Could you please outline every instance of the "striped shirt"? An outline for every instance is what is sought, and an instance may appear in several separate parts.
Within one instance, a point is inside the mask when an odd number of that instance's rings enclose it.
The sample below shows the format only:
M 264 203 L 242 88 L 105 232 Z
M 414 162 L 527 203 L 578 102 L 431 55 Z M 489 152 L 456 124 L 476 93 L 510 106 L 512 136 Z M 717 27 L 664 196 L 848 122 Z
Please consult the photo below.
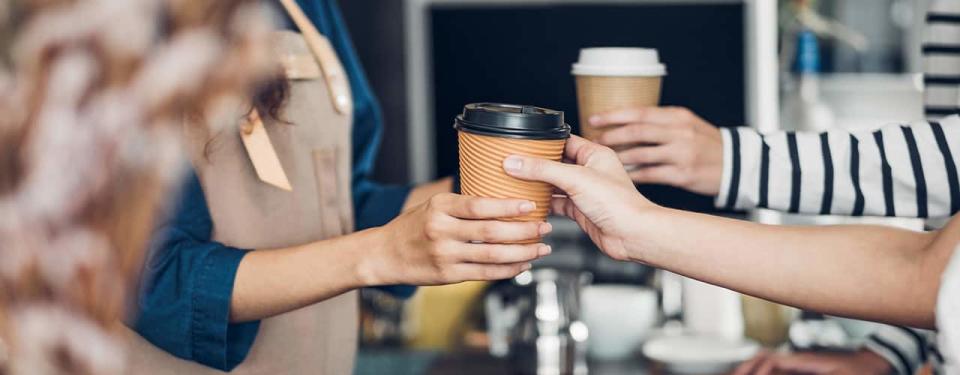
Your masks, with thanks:
M 927 363 L 931 363 L 937 368 L 944 362 L 936 345 L 936 335 L 930 331 L 913 329 L 895 326 L 881 325 L 876 331 L 870 334 L 864 344 L 865 348 L 875 353 L 890 363 L 896 374 L 906 375 L 915 374 L 920 367 Z
M 922 50 L 924 68 L 925 98 L 925 112 L 929 118 L 937 118 L 957 113 L 960 106 L 960 1 L 952 0 L 932 1 L 927 16 L 927 21 Z
M 761 134 L 750 128 L 722 129 L 724 155 L 721 188 L 716 200 L 717 207 L 729 209 L 767 208 L 792 213 L 824 215 L 887 216 L 926 218 L 947 218 L 960 210 L 960 179 L 957 167 L 960 163 L 960 103 L 960 0 L 932 0 L 927 15 L 922 49 L 924 76 L 924 111 L 928 120 L 905 124 L 891 124 L 872 131 L 833 130 L 821 133 L 783 131 Z M 886 359 L 899 374 L 912 374 L 928 360 L 936 365 L 943 362 L 943 356 L 932 343 L 934 336 L 931 332 L 884 325 L 869 337 L 865 347 Z
M 724 167 L 721 191 L 715 202 L 719 207 L 734 209 L 767 208 L 792 213 L 825 215 L 886 216 L 930 218 L 945 218 L 960 210 L 960 178 L 956 167 L 960 162 L 960 117 L 953 115 L 941 120 L 889 125 L 876 130 L 864 131 L 833 130 L 821 133 L 783 131 L 761 134 L 750 128 L 723 129 Z

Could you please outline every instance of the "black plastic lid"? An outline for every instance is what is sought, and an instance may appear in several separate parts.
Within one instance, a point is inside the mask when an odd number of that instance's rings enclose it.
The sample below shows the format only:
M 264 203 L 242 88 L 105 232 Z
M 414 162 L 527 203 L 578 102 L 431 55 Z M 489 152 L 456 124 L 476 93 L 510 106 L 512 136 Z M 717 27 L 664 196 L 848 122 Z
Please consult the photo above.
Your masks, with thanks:
M 461 131 L 483 135 L 512 138 L 545 140 L 570 138 L 571 128 L 564 121 L 564 112 L 532 106 L 492 103 L 474 103 L 465 106 L 462 114 L 457 116 L 454 124 L 454 128 Z

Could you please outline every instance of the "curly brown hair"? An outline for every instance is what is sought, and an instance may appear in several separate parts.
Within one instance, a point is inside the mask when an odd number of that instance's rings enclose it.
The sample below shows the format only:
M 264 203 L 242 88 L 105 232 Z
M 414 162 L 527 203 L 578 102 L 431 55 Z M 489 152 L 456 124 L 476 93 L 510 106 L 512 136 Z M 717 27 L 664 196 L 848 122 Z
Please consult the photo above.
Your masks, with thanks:
M 255 108 L 263 115 L 285 124 L 291 124 L 282 118 L 282 110 L 288 99 L 290 92 L 289 82 L 282 72 L 281 72 L 257 88 L 253 98 L 253 102 L 251 110 Z
M 283 73 L 279 72 L 270 79 L 266 80 L 258 86 L 254 91 L 250 109 L 247 114 L 255 109 L 265 118 L 269 118 L 281 124 L 291 125 L 293 124 L 282 117 L 282 112 L 284 107 L 288 100 L 290 93 L 290 87 L 289 82 Z M 211 150 L 220 133 L 218 132 L 210 137 L 203 146 L 203 154 L 205 158 L 209 157 Z M 200 120 L 199 116 L 196 120 Z

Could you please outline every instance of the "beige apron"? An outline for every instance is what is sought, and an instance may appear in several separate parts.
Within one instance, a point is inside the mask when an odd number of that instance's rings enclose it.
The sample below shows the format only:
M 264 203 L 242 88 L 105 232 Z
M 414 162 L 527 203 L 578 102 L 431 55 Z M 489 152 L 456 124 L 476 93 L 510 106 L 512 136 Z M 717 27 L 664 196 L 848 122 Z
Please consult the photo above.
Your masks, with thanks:
M 187 127 L 187 146 L 206 198 L 214 226 L 213 239 L 230 246 L 249 249 L 269 249 L 303 244 L 348 233 L 353 230 L 351 188 L 351 133 L 352 113 L 339 114 L 335 109 L 324 80 L 318 74 L 314 78 L 290 80 L 291 92 L 283 113 L 284 124 L 264 117 L 267 133 L 293 190 L 288 192 L 259 180 L 243 145 L 239 127 L 229 127 L 212 137 L 196 127 Z M 231 374 L 351 374 L 357 343 L 358 319 L 358 297 L 355 291 L 298 310 L 263 320 L 252 348 L 246 360 L 233 370 Z M 196 363 L 176 358 L 134 334 L 130 350 L 131 374 L 163 374 L 178 375 L 223 373 Z M 296 62 L 302 71 L 304 61 L 316 63 L 302 36 L 293 32 L 278 32 L 274 46 L 284 62 Z M 316 71 L 316 67 L 308 65 L 306 71 Z M 286 66 L 289 78 L 292 67 Z

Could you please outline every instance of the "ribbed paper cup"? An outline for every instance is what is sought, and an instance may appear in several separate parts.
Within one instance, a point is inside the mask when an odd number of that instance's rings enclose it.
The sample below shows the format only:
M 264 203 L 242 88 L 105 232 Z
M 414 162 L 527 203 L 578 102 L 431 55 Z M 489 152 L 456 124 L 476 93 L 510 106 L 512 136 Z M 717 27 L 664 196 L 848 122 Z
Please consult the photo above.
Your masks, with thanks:
M 607 47 L 605 48 L 586 48 L 581 50 L 579 60 L 573 65 L 572 74 L 576 77 L 576 81 L 581 135 L 588 140 L 597 141 L 601 134 L 614 128 L 612 127 L 595 128 L 589 125 L 589 117 L 621 109 L 655 106 L 659 104 L 661 90 L 662 78 L 666 73 L 666 68 L 660 62 L 658 53 L 655 49 Z
M 588 119 L 592 116 L 623 109 L 654 106 L 658 105 L 660 98 L 662 77 L 592 76 L 581 75 L 576 77 L 577 94 L 581 135 L 588 140 L 597 141 L 600 135 L 616 127 L 607 127 L 597 128 L 589 125 Z
M 458 136 L 459 144 L 461 190 L 464 195 L 497 198 L 522 199 L 533 201 L 537 205 L 534 211 L 526 215 L 505 220 L 512 221 L 544 221 L 548 216 L 553 187 L 546 183 L 522 180 L 507 175 L 503 168 L 503 162 L 509 155 L 522 155 L 556 161 L 561 160 L 566 140 L 530 140 L 503 138 L 473 134 L 461 131 Z
M 456 120 L 454 127 L 458 130 L 460 185 L 462 194 L 471 196 L 508 199 L 525 199 L 537 205 L 533 212 L 522 216 L 501 219 L 505 221 L 540 222 L 545 221 L 549 212 L 553 187 L 547 183 L 517 179 L 508 175 L 503 168 L 503 162 L 509 155 L 518 155 L 557 161 L 561 160 L 571 128 L 564 122 L 563 112 L 536 107 L 489 103 L 466 105 L 464 111 Z M 520 243 L 538 243 L 538 238 Z

